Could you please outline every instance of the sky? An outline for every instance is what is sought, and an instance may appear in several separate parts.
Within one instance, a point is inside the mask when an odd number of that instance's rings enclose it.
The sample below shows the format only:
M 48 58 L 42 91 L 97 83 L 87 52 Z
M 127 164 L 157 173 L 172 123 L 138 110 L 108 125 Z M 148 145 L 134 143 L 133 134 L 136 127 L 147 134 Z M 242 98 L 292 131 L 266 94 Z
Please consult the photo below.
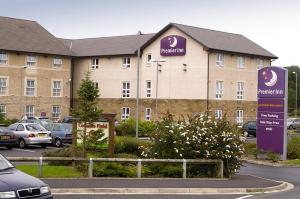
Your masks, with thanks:
M 54 35 L 61 38 L 85 38 L 136 34 L 139 30 L 145 33 L 153 33 L 157 32 L 169 23 L 172 22 L 228 32 L 242 34 L 279 57 L 279 58 L 272 63 L 273 66 L 285 66 L 296 65 L 300 66 L 300 0 L 0 0 L 1 9 L 0 16 L 4 16 L 16 18 L 28 19 L 36 21 Z

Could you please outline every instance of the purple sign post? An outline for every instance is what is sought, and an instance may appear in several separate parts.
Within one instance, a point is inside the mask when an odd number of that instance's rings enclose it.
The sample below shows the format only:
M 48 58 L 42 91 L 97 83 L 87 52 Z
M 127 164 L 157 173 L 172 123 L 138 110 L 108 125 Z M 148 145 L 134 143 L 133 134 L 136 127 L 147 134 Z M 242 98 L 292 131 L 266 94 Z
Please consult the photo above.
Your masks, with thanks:
M 258 82 L 257 95 L 258 99 L 257 112 L 257 146 L 259 150 L 265 151 L 269 151 L 280 154 L 282 160 L 286 160 L 287 146 L 287 130 L 286 126 L 287 114 L 287 86 L 288 74 L 286 69 L 279 67 L 266 67 L 258 70 Z
M 184 56 L 186 53 L 186 40 L 184 37 L 176 35 L 170 35 L 161 39 L 160 44 L 160 55 L 163 56 Z

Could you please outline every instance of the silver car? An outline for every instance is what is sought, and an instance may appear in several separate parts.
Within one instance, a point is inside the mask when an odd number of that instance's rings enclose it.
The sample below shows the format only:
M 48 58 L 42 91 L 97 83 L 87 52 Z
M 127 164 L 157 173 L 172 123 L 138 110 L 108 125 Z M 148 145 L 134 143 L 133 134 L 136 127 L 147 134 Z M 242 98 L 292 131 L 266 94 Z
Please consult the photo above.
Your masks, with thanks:
M 13 131 L 16 138 L 17 145 L 21 148 L 25 148 L 28 145 L 39 145 L 43 148 L 52 143 L 51 132 L 46 130 L 46 129 L 39 124 L 35 123 L 16 123 L 9 126 L 9 128 Z
M 300 129 L 300 119 L 298 118 L 288 118 L 287 121 L 287 128 L 291 130 L 294 129 Z

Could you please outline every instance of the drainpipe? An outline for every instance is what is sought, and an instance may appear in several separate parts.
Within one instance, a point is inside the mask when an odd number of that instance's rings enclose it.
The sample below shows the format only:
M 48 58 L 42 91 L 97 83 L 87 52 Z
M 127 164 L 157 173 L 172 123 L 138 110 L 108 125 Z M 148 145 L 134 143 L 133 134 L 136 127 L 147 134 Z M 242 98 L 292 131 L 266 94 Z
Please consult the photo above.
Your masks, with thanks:
M 139 99 L 140 91 L 139 93 L 140 89 L 140 48 L 138 48 L 137 61 L 137 83 L 136 104 L 136 138 L 138 138 L 138 134 L 139 128 L 138 124 L 139 122 Z
M 207 93 L 206 106 L 206 110 L 208 114 L 209 108 L 209 78 L 210 72 L 209 74 L 210 70 L 209 72 L 210 66 L 210 53 L 208 50 L 208 54 L 207 59 L 208 60 L 207 65 Z
M 74 100 L 73 91 L 74 75 L 74 57 L 71 57 L 71 64 L 70 77 L 69 81 L 70 85 L 70 108 L 74 108 L 74 105 L 73 98 Z

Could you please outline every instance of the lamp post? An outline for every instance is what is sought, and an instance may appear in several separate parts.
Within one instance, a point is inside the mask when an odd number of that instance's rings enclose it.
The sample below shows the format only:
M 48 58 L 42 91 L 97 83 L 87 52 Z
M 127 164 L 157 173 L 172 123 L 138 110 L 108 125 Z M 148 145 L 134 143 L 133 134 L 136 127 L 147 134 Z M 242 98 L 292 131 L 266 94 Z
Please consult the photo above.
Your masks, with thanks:
M 159 73 L 158 67 L 161 66 L 159 63 L 166 62 L 166 60 L 154 60 L 151 62 L 156 63 L 156 95 L 155 104 L 156 102 L 155 107 L 155 118 L 157 121 L 158 107 L 158 71 Z
M 297 97 L 297 72 L 293 72 L 291 73 L 295 74 L 296 81 L 295 84 L 296 87 L 295 92 L 296 96 L 295 94 L 295 118 L 297 115 L 297 100 L 298 102 Z

